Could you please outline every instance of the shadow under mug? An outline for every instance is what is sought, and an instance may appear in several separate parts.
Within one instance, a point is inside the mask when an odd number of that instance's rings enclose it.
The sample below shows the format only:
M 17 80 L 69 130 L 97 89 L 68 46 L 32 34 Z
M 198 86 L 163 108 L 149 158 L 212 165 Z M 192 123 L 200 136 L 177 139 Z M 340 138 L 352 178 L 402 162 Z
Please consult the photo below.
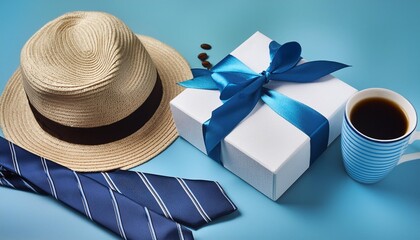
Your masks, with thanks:
M 344 166 L 349 176 L 355 180 L 362 183 L 374 183 L 379 181 L 385 177 L 396 165 L 411 160 L 420 159 L 420 152 L 403 155 L 408 145 L 415 141 L 420 139 L 420 132 L 415 132 L 417 121 L 417 117 L 415 109 L 409 101 L 399 94 L 390 90 L 381 88 L 370 88 L 355 93 L 347 102 L 345 110 L 342 128 L 342 135 L 341 144 Z M 355 128 L 350 120 L 350 114 L 357 103 L 370 98 L 385 98 L 397 104 L 404 112 L 408 120 L 408 128 L 404 135 L 394 139 L 376 139 L 368 136 L 359 131 Z

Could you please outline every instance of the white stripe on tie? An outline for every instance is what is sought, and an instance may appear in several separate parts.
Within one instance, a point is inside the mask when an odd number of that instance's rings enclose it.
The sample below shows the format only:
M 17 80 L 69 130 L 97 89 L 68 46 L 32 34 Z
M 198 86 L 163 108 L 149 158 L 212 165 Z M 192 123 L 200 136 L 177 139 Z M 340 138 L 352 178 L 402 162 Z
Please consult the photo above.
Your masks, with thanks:
M 34 192 L 37 193 L 38 193 L 25 179 L 21 178 L 20 178 L 25 185 Z
M 121 194 L 121 192 L 116 185 L 112 179 L 107 172 L 101 172 L 101 173 L 103 176 L 105 180 L 109 186 L 112 190 L 116 191 Z
M 206 222 L 210 222 L 211 220 L 211 219 L 207 214 L 193 193 L 188 186 L 184 180 L 180 178 L 176 178 L 188 196 L 189 197 L 199 213 Z
M 52 179 L 50 175 L 47 163 L 45 158 L 41 157 L 41 162 L 43 166 L 45 172 L 47 176 L 47 180 L 49 184 L 52 196 L 58 199 L 56 191 L 53 180 Z
M 184 240 L 183 231 L 182 233 L 181 225 L 178 223 L 176 223 L 177 228 L 178 230 L 179 238 L 180 240 Z
M 84 209 L 86 216 L 87 216 L 92 220 L 93 220 L 91 215 L 89 205 L 85 196 L 83 188 L 80 180 L 79 177 L 75 171 L 73 171 L 73 173 L 78 183 L 78 187 L 81 195 L 81 198 Z
M 0 178 L 1 176 L 0 180 L 4 180 L 5 183 L 12 188 L 17 188 L 7 180 L 2 172 L 0 170 Z
M 112 199 L 112 203 L 113 205 L 116 218 L 118 229 L 119 227 L 120 234 L 123 239 L 127 239 L 122 223 L 120 214 L 118 204 L 115 198 L 114 193 L 112 189 L 109 189 L 110 194 Z
M 156 203 L 157 202 L 165 216 L 165 217 L 169 218 L 173 220 L 173 219 L 168 209 L 163 201 L 160 196 L 155 189 L 148 179 L 144 174 L 140 172 L 136 172 L 139 177 L 140 177 L 144 184 L 155 199 Z
M 215 182 L 218 187 L 220 191 L 226 199 L 231 205 L 234 210 L 236 210 L 236 207 L 233 203 L 227 196 L 222 188 L 218 182 Z
M 150 215 L 149 211 L 145 206 L 144 209 L 146 213 L 148 219 L 148 223 L 150 232 L 152 239 L 153 240 L 157 240 L 156 234 L 154 229 L 152 221 Z
M 14 145 L 10 142 L 9 141 L 9 146 L 11 154 L 11 156 L 13 164 L 15 170 L 18 175 L 21 175 L 19 165 L 17 160 L 16 153 L 14 147 Z
M 10 142 L 8 142 L 12 160 L 15 171 L 20 177 L 21 175 L 19 164 L 16 156 L 16 152 L 14 146 L 15 145 Z M 21 178 L 20 178 L 21 180 L 25 185 L 26 186 L 33 191 L 33 192 L 38 193 L 32 186 L 25 181 L 25 179 Z M 7 181 L 7 182 L 11 183 L 8 181 Z

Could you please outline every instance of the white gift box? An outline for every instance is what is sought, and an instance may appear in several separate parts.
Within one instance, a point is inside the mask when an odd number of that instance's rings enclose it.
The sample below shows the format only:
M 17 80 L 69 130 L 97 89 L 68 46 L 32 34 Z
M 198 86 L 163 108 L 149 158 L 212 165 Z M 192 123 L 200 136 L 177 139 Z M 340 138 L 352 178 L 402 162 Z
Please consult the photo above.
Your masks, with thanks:
M 221 158 L 223 166 L 241 178 L 271 199 L 276 200 L 310 167 L 310 140 L 307 135 L 277 114 L 271 108 L 260 101 L 249 115 L 242 121 L 235 128 L 221 143 Z M 316 110 L 329 120 L 330 128 L 328 146 L 340 133 L 344 107 L 347 99 L 357 90 L 334 77 L 329 75 L 311 83 L 292 83 L 271 81 L 266 87 L 273 89 Z M 222 104 L 219 98 L 220 92 L 215 90 L 185 89 L 185 90 L 171 101 L 171 108 L 177 129 L 181 137 L 206 154 L 202 130 L 202 124 L 210 118 L 212 111 Z M 259 32 L 258 31 L 231 53 L 255 72 L 260 73 L 269 66 L 270 59 L 268 46 L 272 40 Z

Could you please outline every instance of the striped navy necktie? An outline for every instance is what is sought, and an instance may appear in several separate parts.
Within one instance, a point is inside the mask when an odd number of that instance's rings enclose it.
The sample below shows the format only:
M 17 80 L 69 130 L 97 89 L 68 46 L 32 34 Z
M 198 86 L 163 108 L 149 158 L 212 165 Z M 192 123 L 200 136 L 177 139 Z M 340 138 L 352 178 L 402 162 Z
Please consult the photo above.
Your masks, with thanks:
M 111 230 L 125 239 L 193 239 L 192 232 L 180 224 L 194 228 L 198 228 L 216 218 L 231 213 L 237 209 L 217 182 L 201 180 L 190 180 L 179 178 L 162 176 L 139 172 L 118 170 L 110 172 L 82 173 L 73 171 L 58 164 L 33 154 L 0 137 L 0 185 L 41 194 L 47 194 L 64 203 L 84 214 L 89 218 Z

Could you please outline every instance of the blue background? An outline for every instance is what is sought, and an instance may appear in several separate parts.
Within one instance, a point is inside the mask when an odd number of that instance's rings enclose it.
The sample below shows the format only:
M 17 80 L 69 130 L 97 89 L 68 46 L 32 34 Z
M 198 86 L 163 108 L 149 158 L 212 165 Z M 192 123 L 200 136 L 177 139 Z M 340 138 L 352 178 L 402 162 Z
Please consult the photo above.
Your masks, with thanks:
M 343 1 L 329 0 L 307 1 L 300 0 L 274 1 L 229 1 L 221 0 L 207 1 L 185 0 L 169 1 L 109 0 L 87 1 L 28 1 L 6 0 L 0 2 L 0 91 L 18 66 L 20 50 L 29 37 L 47 22 L 68 11 L 81 10 L 91 10 L 106 11 L 122 19 L 134 32 L 154 37 L 176 48 L 188 61 L 192 67 L 201 67 L 196 55 L 202 50 L 198 46 L 203 42 L 210 42 L 214 47 L 209 52 L 211 62 L 216 63 L 257 30 L 281 43 L 292 40 L 300 42 L 303 47 L 303 56 L 310 60 L 329 59 L 349 64 L 353 67 L 339 71 L 335 75 L 358 89 L 373 87 L 384 87 L 400 92 L 420 110 L 420 2 L 405 0 L 363 0 Z M 183 177 L 211 179 L 219 181 L 240 210 L 194 232 L 196 239 L 420 239 L 420 161 L 413 161 L 398 166 L 385 180 L 373 185 L 363 185 L 355 182 L 347 176 L 343 167 L 339 139 L 335 141 L 308 171 L 276 202 L 270 200 L 224 168 L 218 165 L 186 142 L 179 138 L 163 153 L 151 161 L 134 169 L 156 173 Z M 0 188 L 0 239 L 115 239 L 117 236 L 91 222 L 79 214 L 48 197 L 8 189 Z M 420 143 L 410 146 L 409 151 L 420 151 Z

